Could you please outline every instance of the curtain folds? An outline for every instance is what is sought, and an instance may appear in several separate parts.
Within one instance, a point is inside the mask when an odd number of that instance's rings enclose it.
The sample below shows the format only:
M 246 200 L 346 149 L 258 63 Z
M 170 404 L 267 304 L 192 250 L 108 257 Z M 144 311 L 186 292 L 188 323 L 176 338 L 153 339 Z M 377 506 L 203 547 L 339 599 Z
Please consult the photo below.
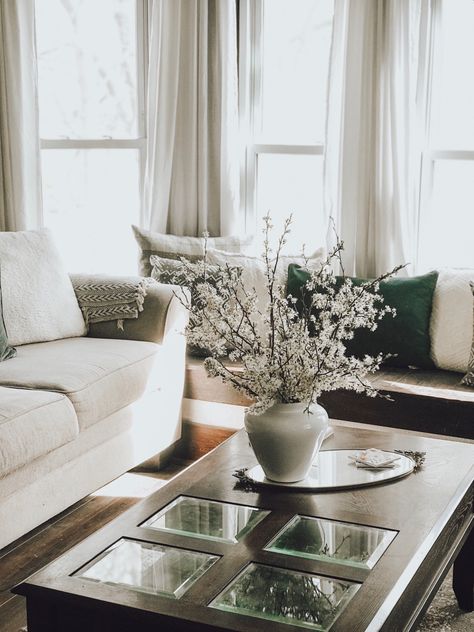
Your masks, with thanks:
M 42 203 L 37 89 L 37 75 L 34 12 L 34 0 L 1 0 L 0 5 L 0 205 L 0 231 L 7 231 L 37 228 L 42 224 Z
M 239 204 L 237 54 L 236 6 L 234 0 L 152 0 L 150 12 L 150 36 L 148 80 L 148 148 L 145 172 L 142 224 L 146 229 L 181 235 L 200 235 L 207 229 L 211 235 L 228 235 L 236 230 Z
M 420 0 L 336 0 L 333 38 L 330 65 L 325 170 L 325 210 L 327 218 L 332 218 L 338 233 L 344 242 L 343 264 L 346 273 L 367 277 L 376 276 L 401 263 L 409 264 L 403 273 L 411 273 L 416 259 L 419 187 L 427 85 L 426 81 L 431 12 L 431 1 Z M 330 246 L 334 237 L 329 226 L 328 238 Z

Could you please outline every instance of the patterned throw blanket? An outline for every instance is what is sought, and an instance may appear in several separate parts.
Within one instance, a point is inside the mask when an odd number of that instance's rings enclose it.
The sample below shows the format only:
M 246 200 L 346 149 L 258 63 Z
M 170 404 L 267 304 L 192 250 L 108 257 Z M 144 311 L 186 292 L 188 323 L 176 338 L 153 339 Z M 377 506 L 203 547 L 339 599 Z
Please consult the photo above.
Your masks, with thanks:
M 138 319 L 139 312 L 143 310 L 143 305 L 150 279 L 139 277 L 121 277 L 119 281 L 116 277 L 105 275 L 81 275 L 75 274 L 70 276 L 78 302 L 83 314 L 86 324 L 113 320 L 117 320 L 117 327 L 123 330 L 124 319 Z

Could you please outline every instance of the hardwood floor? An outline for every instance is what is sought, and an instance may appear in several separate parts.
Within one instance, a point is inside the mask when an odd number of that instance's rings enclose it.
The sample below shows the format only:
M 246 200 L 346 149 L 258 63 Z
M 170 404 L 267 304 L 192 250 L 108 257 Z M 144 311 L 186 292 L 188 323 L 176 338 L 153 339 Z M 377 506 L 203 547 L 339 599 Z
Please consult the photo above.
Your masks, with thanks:
M 160 487 L 190 464 L 191 460 L 173 458 L 165 468 L 157 472 L 128 472 L 115 481 L 77 503 L 64 512 L 0 551 L 0 632 L 19 632 L 26 624 L 26 611 L 23 597 L 14 595 L 9 591 L 12 587 L 26 578 L 108 523 L 140 500 Z

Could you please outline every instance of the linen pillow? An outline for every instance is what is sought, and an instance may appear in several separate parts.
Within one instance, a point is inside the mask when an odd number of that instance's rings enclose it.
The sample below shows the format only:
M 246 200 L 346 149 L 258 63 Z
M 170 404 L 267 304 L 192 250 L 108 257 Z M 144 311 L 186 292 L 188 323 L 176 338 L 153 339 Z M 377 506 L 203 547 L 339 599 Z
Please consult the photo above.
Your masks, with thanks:
M 464 269 L 440 269 L 433 300 L 433 307 L 430 326 L 431 342 L 431 356 L 436 366 L 441 369 L 464 373 L 468 370 L 473 332 L 473 298 L 469 282 L 474 280 L 474 270 Z
M 392 278 L 380 283 L 380 293 L 384 299 L 384 304 L 396 308 L 397 317 L 387 314 L 379 323 L 377 329 L 373 332 L 362 328 L 357 331 L 351 341 L 347 341 L 347 353 L 359 357 L 381 353 L 397 354 L 386 361 L 387 365 L 397 367 L 415 366 L 421 368 L 433 368 L 433 362 L 430 356 L 430 319 L 434 292 L 438 273 L 432 272 L 421 276 L 405 278 Z M 308 272 L 291 264 L 288 274 L 288 293 L 297 298 L 301 296 L 301 289 L 309 278 Z M 366 279 L 352 278 L 353 284 L 362 284 Z
M 155 255 L 168 259 L 178 259 L 182 255 L 191 261 L 202 259 L 204 255 L 204 248 L 205 240 L 201 237 L 191 237 L 170 235 L 144 230 L 132 224 L 135 238 L 140 248 L 139 265 L 139 274 L 143 276 L 150 276 L 152 267 L 150 263 L 150 256 Z M 228 237 L 208 237 L 207 242 L 208 247 L 233 252 L 245 252 L 252 242 L 252 236 L 242 237 L 230 236 Z
M 1 281 L 3 304 L 3 314 L 8 340 L 11 345 L 19 345 L 85 335 L 86 326 L 74 292 L 70 278 L 64 269 L 49 230 L 34 231 L 6 232 L 0 233 L 0 247 Z
M 462 384 L 473 387 L 474 385 L 474 330 L 473 334 L 469 361 L 467 371 L 461 382 Z M 474 283 L 470 281 L 470 288 L 473 295 L 474 293 Z
M 0 361 L 4 361 L 13 357 L 16 355 L 16 350 L 8 344 L 8 341 L 3 318 L 2 302 L 1 293 L 1 286 L 0 288 Z

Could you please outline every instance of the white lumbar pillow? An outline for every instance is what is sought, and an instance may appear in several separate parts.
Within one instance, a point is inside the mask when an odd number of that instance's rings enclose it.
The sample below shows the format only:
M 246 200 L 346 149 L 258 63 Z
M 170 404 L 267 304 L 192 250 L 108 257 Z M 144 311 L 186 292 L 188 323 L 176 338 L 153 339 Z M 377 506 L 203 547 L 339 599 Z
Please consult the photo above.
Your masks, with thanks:
M 9 344 L 14 346 L 31 343 L 85 335 L 86 326 L 69 277 L 64 268 L 49 231 L 45 229 L 36 231 L 0 232 L 0 264 L 3 316 Z
M 446 269 L 440 271 L 433 298 L 432 311 L 430 325 L 431 347 L 431 356 L 436 366 L 442 369 L 465 373 L 468 367 L 473 337 L 473 297 L 469 281 L 474 281 L 474 270 L 466 270 Z

